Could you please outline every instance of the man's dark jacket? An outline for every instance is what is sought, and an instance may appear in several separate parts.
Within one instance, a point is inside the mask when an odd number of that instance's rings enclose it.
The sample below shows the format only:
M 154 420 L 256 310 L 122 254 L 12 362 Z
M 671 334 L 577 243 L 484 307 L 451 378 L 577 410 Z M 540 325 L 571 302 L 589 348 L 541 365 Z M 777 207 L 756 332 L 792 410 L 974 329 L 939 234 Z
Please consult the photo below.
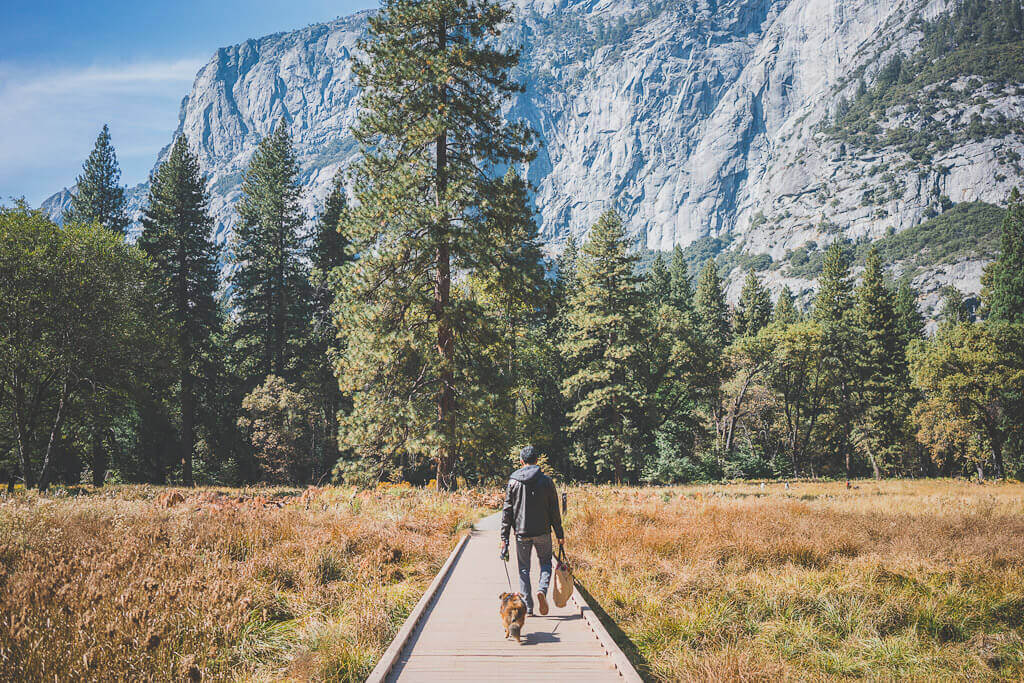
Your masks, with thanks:
M 548 534 L 553 527 L 556 537 L 560 540 L 564 538 L 560 512 L 555 487 L 551 479 L 542 473 L 538 465 L 527 465 L 516 471 L 510 477 L 503 509 L 501 539 L 508 539 L 510 530 L 514 530 L 517 537 L 530 537 Z

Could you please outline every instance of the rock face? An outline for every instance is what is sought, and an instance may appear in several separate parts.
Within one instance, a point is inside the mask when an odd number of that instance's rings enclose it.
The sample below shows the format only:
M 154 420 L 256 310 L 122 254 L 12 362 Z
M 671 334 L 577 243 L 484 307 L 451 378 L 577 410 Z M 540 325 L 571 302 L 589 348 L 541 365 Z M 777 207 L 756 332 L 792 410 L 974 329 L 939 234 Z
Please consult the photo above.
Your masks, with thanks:
M 655 250 L 688 244 L 704 236 L 729 236 L 733 248 L 779 256 L 811 239 L 823 244 L 840 237 L 878 236 L 920 223 L 944 198 L 1002 203 L 1010 187 L 1021 180 L 1013 154 L 1024 154 L 1024 142 L 1015 135 L 956 144 L 928 167 L 894 177 L 878 170 L 897 167 L 907 159 L 898 149 L 863 153 L 846 149 L 822 131 L 840 96 L 851 94 L 861 73 L 869 81 L 889 54 L 910 51 L 921 37 L 913 19 L 948 12 L 953 0 L 603 0 L 516 0 L 516 18 L 502 39 L 524 50 L 515 77 L 527 88 L 512 105 L 510 115 L 528 120 L 539 133 L 544 145 L 528 170 L 544 240 L 556 250 L 568 234 L 582 235 L 604 209 L 619 209 L 637 242 Z M 232 229 L 242 173 L 258 141 L 283 117 L 291 127 L 308 191 L 306 209 L 314 216 L 336 171 L 350 163 L 358 150 L 349 130 L 359 107 L 350 59 L 366 29 L 367 12 L 221 49 L 199 73 L 192 91 L 182 103 L 178 133 L 187 134 L 210 178 L 219 241 L 226 241 Z M 999 95 L 986 104 L 1018 119 L 1024 117 L 1024 96 Z M 947 124 L 953 129 L 971 117 L 970 103 L 950 106 Z M 136 211 L 145 195 L 142 186 L 132 193 Z

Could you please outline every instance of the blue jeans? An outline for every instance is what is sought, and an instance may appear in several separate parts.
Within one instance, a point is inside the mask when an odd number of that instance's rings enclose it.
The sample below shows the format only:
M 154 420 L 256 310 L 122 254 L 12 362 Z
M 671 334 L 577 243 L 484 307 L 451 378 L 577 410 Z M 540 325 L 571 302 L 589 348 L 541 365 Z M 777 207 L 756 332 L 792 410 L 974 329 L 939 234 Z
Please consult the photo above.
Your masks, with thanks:
M 531 589 L 530 571 L 531 561 L 531 549 L 535 549 L 540 567 L 540 576 L 538 588 L 538 592 L 547 594 L 552 572 L 552 539 L 550 533 L 533 537 L 516 537 L 516 547 L 519 570 L 519 582 L 520 592 L 524 595 L 528 611 L 533 612 L 533 597 Z

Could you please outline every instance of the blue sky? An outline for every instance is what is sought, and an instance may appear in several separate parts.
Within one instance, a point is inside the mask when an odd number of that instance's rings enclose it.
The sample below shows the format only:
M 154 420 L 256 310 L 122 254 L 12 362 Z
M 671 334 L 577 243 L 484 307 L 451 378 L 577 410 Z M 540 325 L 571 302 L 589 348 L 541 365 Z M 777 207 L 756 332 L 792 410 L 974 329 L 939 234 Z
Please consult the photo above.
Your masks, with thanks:
M 160 148 L 171 139 L 182 97 L 188 93 L 197 70 L 217 48 L 275 32 L 290 30 L 376 6 L 376 0 L 180 0 L 174 3 L 151 0 L 4 0 L 0 39 L 0 204 L 22 195 L 35 206 L 53 192 L 72 184 L 102 125 L 108 122 L 122 169 L 122 181 L 131 186 L 145 179 Z

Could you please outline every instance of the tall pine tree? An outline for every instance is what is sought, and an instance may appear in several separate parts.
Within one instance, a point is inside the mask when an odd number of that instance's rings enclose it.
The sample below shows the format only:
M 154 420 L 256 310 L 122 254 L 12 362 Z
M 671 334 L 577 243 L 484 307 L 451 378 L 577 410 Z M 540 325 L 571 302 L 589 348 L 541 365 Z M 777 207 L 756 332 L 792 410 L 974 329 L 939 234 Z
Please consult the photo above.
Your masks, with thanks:
M 497 240 L 493 254 L 495 268 L 481 269 L 480 277 L 486 290 L 494 297 L 504 329 L 508 358 L 508 369 L 513 385 L 519 380 L 515 375 L 516 343 L 520 328 L 530 318 L 538 314 L 548 295 L 541 249 L 539 244 L 537 227 L 529 201 L 528 187 L 514 168 L 510 168 L 501 182 L 495 186 L 495 193 L 486 210 L 491 233 Z
M 898 320 L 895 314 L 896 303 L 894 295 L 885 282 L 880 257 L 876 249 L 872 249 L 868 256 L 861 283 L 856 293 L 856 303 L 852 313 L 853 326 L 859 342 L 855 346 L 859 412 L 853 432 L 853 439 L 858 449 L 870 463 L 876 478 L 899 464 L 905 447 L 904 432 L 909 413 L 906 390 L 909 384 L 906 358 Z
M 813 318 L 826 326 L 840 326 L 843 322 L 844 318 L 853 305 L 853 280 L 850 270 L 850 257 L 841 244 L 834 243 L 827 249 L 824 259 L 822 273 L 819 279 L 819 286 L 813 309 Z
M 769 323 L 772 313 L 772 305 L 769 292 L 760 282 L 753 270 L 749 269 L 734 315 L 735 321 L 735 331 L 738 336 L 754 336 Z
M 529 186 L 511 166 L 502 180 L 495 187 L 495 194 L 485 209 L 491 234 L 495 237 L 494 267 L 481 269 L 475 279 L 479 284 L 485 306 L 498 319 L 500 329 L 498 334 L 502 372 L 501 390 L 511 426 L 499 432 L 512 443 L 502 445 L 499 451 L 504 457 L 512 445 L 536 441 L 542 429 L 537 422 L 540 389 L 533 365 L 527 361 L 540 351 L 539 346 L 549 344 L 538 328 L 546 309 L 550 306 L 551 288 L 546 279 L 544 259 L 538 239 L 538 230 L 530 204 Z
M 896 292 L 895 312 L 900 338 L 900 342 L 905 354 L 908 347 L 913 340 L 923 338 L 925 331 L 925 323 L 918 304 L 918 292 L 913 286 L 906 282 L 901 282 Z
M 673 252 L 669 267 L 671 298 L 672 305 L 680 311 L 692 311 L 693 305 L 693 289 L 689 272 L 689 265 L 686 260 L 683 249 L 676 244 Z
M 512 11 L 495 0 L 387 0 L 369 22 L 370 39 L 361 45 L 367 54 L 354 68 L 362 93 L 362 113 L 353 133 L 362 147 L 362 157 L 354 166 L 356 204 L 351 224 L 360 258 L 342 283 L 348 344 L 340 363 L 340 375 L 356 394 L 347 434 L 359 451 L 367 455 L 429 457 L 435 461 L 438 487 L 454 488 L 461 426 L 470 422 L 471 403 L 460 403 L 460 389 L 467 396 L 478 374 L 470 371 L 474 340 L 486 325 L 485 316 L 460 299 L 463 295 L 453 287 L 453 272 L 469 275 L 496 266 L 495 234 L 484 209 L 501 181 L 487 170 L 528 159 L 532 135 L 524 125 L 506 122 L 501 109 L 520 88 L 507 78 L 519 58 L 515 51 L 504 51 L 495 44 Z
M 800 314 L 796 307 L 794 298 L 792 293 L 788 286 L 784 286 L 777 299 L 772 314 L 772 322 L 776 324 L 785 326 L 794 324 L 800 321 Z
M 310 346 L 308 357 L 310 383 L 324 426 L 324 467 L 329 468 L 338 457 L 338 411 L 343 409 L 344 399 L 334 372 L 334 366 L 331 355 L 337 347 L 339 331 L 335 325 L 333 312 L 335 297 L 331 282 L 340 275 L 340 269 L 352 260 L 346 226 L 343 222 L 348 210 L 343 172 L 339 171 L 334 178 L 322 212 L 315 224 L 309 259 L 311 267 L 310 280 L 313 290 L 312 294 Z
M 563 382 L 563 393 L 573 406 L 570 417 L 577 463 L 586 471 L 599 476 L 611 475 L 616 483 L 635 478 L 638 471 L 640 451 L 639 446 L 646 400 L 639 369 L 643 364 L 644 307 L 635 270 L 638 258 L 629 253 L 626 235 L 620 216 L 609 210 L 595 224 L 577 262 L 579 287 L 571 303 L 568 336 L 562 345 L 562 354 L 570 359 L 575 372 Z
M 236 230 L 232 256 L 237 268 L 231 277 L 232 300 L 236 310 L 235 343 L 248 390 L 261 383 L 270 373 L 293 382 L 301 372 L 301 353 L 307 331 L 310 293 L 308 275 L 301 259 L 304 247 L 300 230 L 306 220 L 300 205 L 302 190 L 298 175 L 298 165 L 285 119 L 281 118 L 271 133 L 260 142 L 245 173 L 241 198 L 236 206 L 240 221 Z
M 173 144 L 170 155 L 151 177 L 148 204 L 143 215 L 139 245 L 155 265 L 163 284 L 159 304 L 177 330 L 178 402 L 181 416 L 180 455 L 183 482 L 190 487 L 194 484 L 192 468 L 197 408 L 196 385 L 203 359 L 211 350 L 211 338 L 219 325 L 218 307 L 215 298 L 218 281 L 217 265 L 218 249 L 212 239 L 213 222 L 209 214 L 209 200 L 205 178 L 200 169 L 197 157 L 190 152 L 185 135 L 179 135 Z
M 722 279 L 719 274 L 718 267 L 714 259 L 709 259 L 700 273 L 694 298 L 694 309 L 697 319 L 697 324 L 707 345 L 712 353 L 719 355 L 732 340 L 732 333 L 729 308 L 725 298 Z
M 124 187 L 119 185 L 120 173 L 115 151 L 111 142 L 108 126 L 105 123 L 98 136 L 93 149 L 84 163 L 82 173 L 76 180 L 76 189 L 64 218 L 68 222 L 97 222 L 117 234 L 125 235 L 129 222 L 126 211 L 126 203 Z
M 732 342 L 731 316 L 715 260 L 710 258 L 705 264 L 700 274 L 694 296 L 694 320 L 699 344 L 697 356 L 699 399 L 715 429 L 716 438 L 715 459 L 720 472 L 723 462 L 727 430 L 723 386 L 729 378 L 731 370 L 726 349 Z
M 1024 202 L 1017 187 L 1010 193 L 1008 209 L 1002 227 L 1001 243 L 999 256 L 989 268 L 990 272 L 986 274 L 986 317 L 991 320 L 1008 322 L 1014 324 L 1024 324 Z
M 845 474 L 851 477 L 853 466 L 853 452 L 850 435 L 857 408 L 853 387 L 855 380 L 854 349 L 855 341 L 850 316 L 853 305 L 853 281 L 850 255 L 841 243 L 832 243 L 826 252 L 812 313 L 813 320 L 821 326 L 825 341 L 825 365 L 829 391 L 826 400 L 827 409 L 821 419 L 824 462 L 818 463 L 819 467 L 843 468 Z M 811 461 L 812 473 L 821 472 Z
M 662 254 L 658 252 L 655 256 L 645 277 L 643 287 L 650 300 L 658 305 L 669 303 L 672 295 L 672 289 L 671 274 Z
M 943 288 L 943 295 L 938 316 L 940 329 L 957 326 L 961 324 L 974 322 L 974 317 L 967 306 L 962 293 L 955 287 L 950 285 Z

